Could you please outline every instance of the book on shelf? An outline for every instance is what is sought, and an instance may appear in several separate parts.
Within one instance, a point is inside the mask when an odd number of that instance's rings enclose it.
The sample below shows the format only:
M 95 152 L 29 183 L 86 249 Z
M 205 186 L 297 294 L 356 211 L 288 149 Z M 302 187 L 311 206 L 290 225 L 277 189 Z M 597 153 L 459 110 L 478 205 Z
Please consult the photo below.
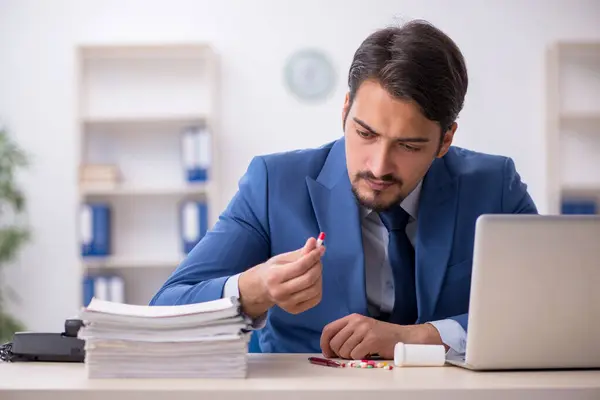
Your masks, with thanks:
M 119 169 L 116 165 L 108 164 L 83 164 L 80 168 L 80 181 L 104 181 L 111 180 L 118 181 L 120 177 Z
M 85 164 L 80 167 L 79 179 L 80 181 L 80 187 L 84 190 L 107 190 L 116 188 L 121 181 L 120 171 L 116 165 L 104 164 Z
M 123 304 L 93 298 L 89 305 L 81 310 L 80 319 L 85 323 L 78 335 L 85 343 L 85 361 L 88 378 L 245 378 L 247 374 L 247 362 L 250 322 L 242 313 L 238 298 L 232 297 L 199 303 L 173 306 L 147 306 Z
M 124 303 L 125 299 L 125 286 L 123 278 L 117 275 L 101 274 L 103 275 L 86 274 L 83 279 L 83 306 L 87 307 L 94 298 L 105 301 L 110 301 L 118 303 Z
M 110 255 L 112 250 L 111 237 L 112 214 L 110 205 L 106 203 L 96 202 L 91 203 L 86 203 L 81 205 L 79 218 L 80 228 L 80 237 L 81 253 L 83 257 L 92 256 L 106 256 Z
M 561 213 L 568 215 L 583 215 L 598 214 L 598 206 L 596 202 L 592 200 L 563 200 L 561 207 Z
M 181 144 L 182 160 L 185 171 L 185 175 L 187 182 L 205 182 L 209 180 L 209 172 L 211 164 L 211 140 L 209 131 L 206 123 L 201 123 L 196 125 L 185 128 L 182 133 Z
M 182 243 L 182 250 L 184 254 L 188 254 L 204 236 L 206 234 L 208 227 L 208 210 L 206 202 L 202 201 L 188 200 L 190 201 L 183 201 L 180 206 L 180 232 Z

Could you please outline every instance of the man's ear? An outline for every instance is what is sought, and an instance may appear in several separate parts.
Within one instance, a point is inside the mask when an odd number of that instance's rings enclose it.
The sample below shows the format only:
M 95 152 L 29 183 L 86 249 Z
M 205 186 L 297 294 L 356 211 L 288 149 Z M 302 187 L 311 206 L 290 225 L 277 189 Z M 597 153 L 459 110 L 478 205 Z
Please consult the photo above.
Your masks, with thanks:
M 349 113 L 351 104 L 350 103 L 350 97 L 349 92 L 345 94 L 345 99 L 342 111 L 342 124 L 344 132 L 345 130 L 345 125 L 348 114 Z
M 457 123 L 455 121 L 451 126 L 444 134 L 440 148 L 436 157 L 439 158 L 443 157 L 448 151 L 452 143 L 453 139 L 453 137 L 458 127 Z

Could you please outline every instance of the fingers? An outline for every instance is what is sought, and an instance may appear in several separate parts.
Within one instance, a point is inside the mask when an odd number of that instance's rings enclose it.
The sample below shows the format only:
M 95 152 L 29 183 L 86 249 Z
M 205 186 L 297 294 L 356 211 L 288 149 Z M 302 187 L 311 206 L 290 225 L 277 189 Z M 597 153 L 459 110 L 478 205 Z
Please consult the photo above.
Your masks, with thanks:
M 293 314 L 297 314 L 305 311 L 319 304 L 321 300 L 322 296 L 321 295 L 321 290 L 316 295 L 304 301 L 297 303 L 293 303 L 289 306 L 284 306 L 287 311 Z
M 279 276 L 281 284 L 282 283 L 301 276 L 310 270 L 316 264 L 320 264 L 320 260 L 324 252 L 324 247 L 312 249 L 309 253 L 303 256 L 297 260 L 284 265 L 279 271 Z
M 309 253 L 311 251 L 317 247 L 316 245 L 317 243 L 316 239 L 312 237 L 309 237 L 305 244 L 305 245 L 302 250 L 302 254 L 304 255 Z
M 293 262 L 297 260 L 304 255 L 308 254 L 311 251 L 316 248 L 316 239 L 312 237 L 309 237 L 302 248 L 289 252 L 283 253 L 273 257 L 272 260 L 278 263 L 286 263 Z
M 372 354 L 370 350 L 371 348 L 371 344 L 367 343 L 367 340 L 363 340 L 351 350 L 349 358 L 356 360 L 359 360 L 367 358 L 370 354 Z
M 270 264 L 267 285 L 270 287 L 277 287 L 279 291 L 284 292 L 282 284 L 289 281 L 302 276 L 314 267 L 318 267 L 318 271 L 312 272 L 320 274 L 321 265 L 320 258 L 323 250 L 319 248 L 320 249 L 314 249 L 308 254 L 302 257 L 296 261 L 285 264 Z M 310 281 L 314 282 L 314 276 L 312 276 L 303 281 L 299 281 L 305 283 Z M 306 287 L 296 287 L 294 291 L 298 291 Z M 291 285 L 296 285 L 292 283 Z
M 281 285 L 273 297 L 276 302 L 289 312 L 296 313 L 294 310 L 302 309 L 303 312 L 306 308 L 301 304 L 312 300 L 316 301 L 315 305 L 320 302 L 322 295 L 322 279 L 319 266 L 313 269 L 317 272 L 316 279 L 312 283 L 307 285 L 301 290 L 297 290 L 292 293 L 289 288 Z M 296 279 L 303 279 L 309 275 L 306 274 Z
M 363 341 L 369 329 L 364 329 L 352 327 L 351 328 L 350 324 L 344 329 L 351 332 L 351 334 L 340 347 L 336 350 L 332 347 L 336 353 L 339 357 L 348 359 L 353 358 L 352 354 L 355 350 Z M 337 338 L 337 335 L 332 341 Z M 338 334 L 339 336 L 343 331 Z
M 342 329 L 330 340 L 329 345 L 330 348 L 333 353 L 341 357 L 343 357 L 340 352 L 340 350 L 353 335 L 354 334 L 353 330 L 349 324 Z
M 349 321 L 349 316 L 337 320 L 332 322 L 326 326 L 323 330 L 320 341 L 320 345 L 323 353 L 326 357 L 335 357 L 336 353 L 332 349 L 330 345 L 331 339 L 347 325 Z
M 281 284 L 281 288 L 286 294 L 293 295 L 303 291 L 313 286 L 316 282 L 320 280 L 322 276 L 322 266 L 319 261 L 311 266 L 309 270 L 302 274 L 286 281 Z
M 316 275 L 316 279 L 309 284 L 303 286 L 303 289 L 294 291 L 289 291 L 286 293 L 292 293 L 292 294 L 289 300 L 293 303 L 300 303 L 318 296 L 322 293 L 322 277 L 319 266 L 310 271 L 312 272 L 313 270 L 317 272 L 311 275 Z M 303 279 L 309 275 L 308 273 L 300 277 L 295 279 Z

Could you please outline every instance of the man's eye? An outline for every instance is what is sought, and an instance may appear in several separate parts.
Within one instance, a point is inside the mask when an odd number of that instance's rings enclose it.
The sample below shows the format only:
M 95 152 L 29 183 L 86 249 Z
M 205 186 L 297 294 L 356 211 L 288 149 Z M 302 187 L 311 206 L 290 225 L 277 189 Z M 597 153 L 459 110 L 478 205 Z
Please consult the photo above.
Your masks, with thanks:
M 415 152 L 420 151 L 420 148 L 408 145 L 408 144 L 401 143 L 400 146 L 406 150 L 410 152 Z
M 369 132 L 358 130 L 357 131 L 358 135 L 362 137 L 363 138 L 368 139 L 374 137 L 372 136 L 374 135 Z

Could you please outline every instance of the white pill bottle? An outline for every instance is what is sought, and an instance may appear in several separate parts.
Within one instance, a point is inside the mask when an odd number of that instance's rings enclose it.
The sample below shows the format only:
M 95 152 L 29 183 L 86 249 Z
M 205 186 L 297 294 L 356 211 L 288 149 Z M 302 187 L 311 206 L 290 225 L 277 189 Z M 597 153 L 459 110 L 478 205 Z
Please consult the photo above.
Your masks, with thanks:
M 442 345 L 409 344 L 408 344 L 400 342 L 395 345 L 394 352 L 394 363 L 396 367 L 417 366 L 443 366 L 445 363 L 445 347 Z

